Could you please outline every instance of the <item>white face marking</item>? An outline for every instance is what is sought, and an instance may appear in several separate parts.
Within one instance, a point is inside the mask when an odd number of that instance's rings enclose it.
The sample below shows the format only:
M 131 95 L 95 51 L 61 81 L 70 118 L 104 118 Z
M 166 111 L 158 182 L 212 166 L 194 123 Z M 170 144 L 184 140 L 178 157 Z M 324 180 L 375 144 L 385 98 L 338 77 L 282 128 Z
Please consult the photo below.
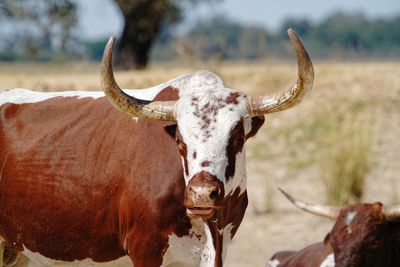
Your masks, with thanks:
M 332 253 L 330 254 L 329 254 L 321 264 L 320 267 L 335 267 L 335 263 L 334 254 Z
M 113 261 L 107 262 L 95 262 L 90 259 L 80 260 L 82 261 L 65 262 L 48 258 L 38 253 L 31 251 L 24 246 L 23 249 L 24 249 L 22 253 L 31 261 L 33 266 L 55 266 L 66 267 L 70 266 L 79 267 L 103 267 L 101 266 L 119 267 L 132 266 L 132 262 L 129 256 L 125 256 Z M 31 266 L 31 262 L 30 264 L 27 266 Z
M 268 262 L 267 263 L 266 267 L 278 267 L 280 263 L 280 261 L 276 259 L 273 260 Z
M 345 219 L 345 223 L 347 227 L 348 234 L 351 234 L 352 232 L 352 230 L 351 225 L 353 220 L 357 214 L 357 212 L 355 211 L 351 212 L 348 212 Z
M 185 175 L 185 180 L 187 184 L 190 178 L 196 174 L 205 171 L 217 177 L 221 182 L 225 183 L 225 172 L 228 165 L 228 159 L 226 153 L 231 131 L 235 125 L 245 117 L 247 113 L 247 101 L 245 96 L 241 93 L 224 87 L 221 79 L 214 74 L 206 71 L 201 71 L 195 73 L 181 81 L 175 88 L 179 88 L 179 100 L 176 107 L 177 120 L 182 137 L 187 146 L 188 175 Z M 232 180 L 229 190 L 225 189 L 225 195 L 229 195 L 234 189 L 243 183 L 242 179 L 235 179 L 237 175 L 235 171 L 235 176 Z M 236 168 L 243 175 L 244 166 L 237 166 L 244 163 L 244 153 L 240 153 L 236 159 Z M 251 123 L 248 117 L 244 119 L 246 131 L 250 131 Z M 232 103 L 227 103 L 227 99 L 233 99 Z M 206 161 L 210 164 L 201 164 Z M 196 157 L 192 157 L 195 151 Z

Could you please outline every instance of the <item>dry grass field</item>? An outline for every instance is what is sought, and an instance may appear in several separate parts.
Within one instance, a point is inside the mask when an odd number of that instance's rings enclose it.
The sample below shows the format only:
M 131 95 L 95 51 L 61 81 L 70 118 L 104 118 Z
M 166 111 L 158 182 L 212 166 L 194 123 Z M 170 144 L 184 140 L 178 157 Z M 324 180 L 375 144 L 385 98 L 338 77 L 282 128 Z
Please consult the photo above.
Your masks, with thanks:
M 269 257 L 276 251 L 284 249 L 297 249 L 314 242 L 322 240 L 332 225 L 331 221 L 300 212 L 290 205 L 275 188 L 280 187 L 295 196 L 309 202 L 353 202 L 360 198 L 366 202 L 380 201 L 386 205 L 400 202 L 400 62 L 368 62 L 348 63 L 314 62 L 315 80 L 313 91 L 302 104 L 293 109 L 267 116 L 265 124 L 256 137 L 247 144 L 248 187 L 250 202 L 245 218 L 228 252 L 226 267 L 264 266 Z M 208 67 L 157 66 L 145 71 L 118 72 L 115 77 L 124 88 L 140 88 L 158 84 L 171 78 L 203 68 L 212 70 L 223 78 L 227 86 L 251 94 L 268 94 L 288 88 L 296 79 L 296 65 L 287 63 L 237 63 Z M 81 90 L 100 90 L 98 66 L 87 64 L 55 66 L 39 65 L 8 65 L 0 65 L 0 90 L 17 87 L 21 87 L 44 91 Z M 358 188 L 350 197 L 344 194 L 350 182 Z

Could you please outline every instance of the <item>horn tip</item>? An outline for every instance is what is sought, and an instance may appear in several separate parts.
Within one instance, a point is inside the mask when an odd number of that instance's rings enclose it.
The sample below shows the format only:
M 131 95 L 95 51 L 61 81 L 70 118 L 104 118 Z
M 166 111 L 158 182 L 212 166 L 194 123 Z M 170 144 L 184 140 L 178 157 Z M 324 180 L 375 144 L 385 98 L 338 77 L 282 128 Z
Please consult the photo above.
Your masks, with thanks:
M 299 39 L 295 31 L 291 28 L 290 27 L 287 31 L 287 33 L 290 39 L 295 42 L 298 42 L 298 38 Z
M 113 36 L 111 36 L 107 42 L 103 53 L 102 64 L 103 67 L 104 63 L 109 62 L 107 61 L 111 62 L 112 56 L 112 52 L 116 38 Z
M 391 221 L 399 221 L 400 219 L 400 204 L 399 204 L 383 208 L 383 213 L 386 219 L 386 220 Z
M 281 188 L 279 186 L 278 189 L 288 200 L 294 204 L 295 204 L 296 201 L 294 201 L 296 200 Z
M 113 46 L 116 39 L 115 36 L 110 36 L 110 37 L 107 43 L 107 46 L 112 45 Z

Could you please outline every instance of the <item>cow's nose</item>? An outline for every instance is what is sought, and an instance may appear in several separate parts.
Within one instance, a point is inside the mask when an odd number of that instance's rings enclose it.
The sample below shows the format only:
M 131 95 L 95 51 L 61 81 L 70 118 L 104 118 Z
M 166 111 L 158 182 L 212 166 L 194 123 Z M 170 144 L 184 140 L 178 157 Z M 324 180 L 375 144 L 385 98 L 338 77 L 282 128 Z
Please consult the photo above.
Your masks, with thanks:
M 187 210 L 187 214 L 192 217 L 201 217 L 206 218 L 211 217 L 215 210 L 220 208 L 224 196 L 223 185 L 216 177 L 206 172 L 202 172 L 193 176 L 186 188 L 185 193 L 185 198 L 184 205 Z
M 188 188 L 187 194 L 187 198 L 189 198 L 193 204 L 194 207 L 214 207 L 216 206 L 218 201 L 221 197 L 221 194 L 222 190 L 221 190 L 219 185 L 217 184 L 203 183 L 201 184 L 189 185 Z
M 210 193 L 210 199 L 216 201 L 219 199 L 220 199 L 221 194 L 221 190 L 218 186 L 214 186 L 216 187 L 212 189 Z

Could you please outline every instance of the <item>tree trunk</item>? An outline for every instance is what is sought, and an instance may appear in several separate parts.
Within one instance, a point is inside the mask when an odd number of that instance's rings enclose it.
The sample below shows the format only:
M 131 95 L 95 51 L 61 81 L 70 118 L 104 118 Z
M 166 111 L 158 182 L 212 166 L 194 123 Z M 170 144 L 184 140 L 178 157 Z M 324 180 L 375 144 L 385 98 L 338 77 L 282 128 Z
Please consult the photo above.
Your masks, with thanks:
M 116 2 L 123 14 L 125 22 L 123 33 L 117 48 L 116 67 L 122 69 L 142 69 L 146 67 L 148 63 L 150 51 L 159 31 L 164 15 L 164 11 L 155 8 L 157 0 L 133 1 L 116 0 Z
M 117 58 L 116 64 L 117 68 L 124 69 L 142 69 L 147 66 L 151 47 L 153 43 L 153 39 L 150 38 L 140 39 L 137 32 L 138 32 L 132 24 L 136 22 L 130 22 L 126 20 L 123 32 L 119 44 L 117 48 Z

